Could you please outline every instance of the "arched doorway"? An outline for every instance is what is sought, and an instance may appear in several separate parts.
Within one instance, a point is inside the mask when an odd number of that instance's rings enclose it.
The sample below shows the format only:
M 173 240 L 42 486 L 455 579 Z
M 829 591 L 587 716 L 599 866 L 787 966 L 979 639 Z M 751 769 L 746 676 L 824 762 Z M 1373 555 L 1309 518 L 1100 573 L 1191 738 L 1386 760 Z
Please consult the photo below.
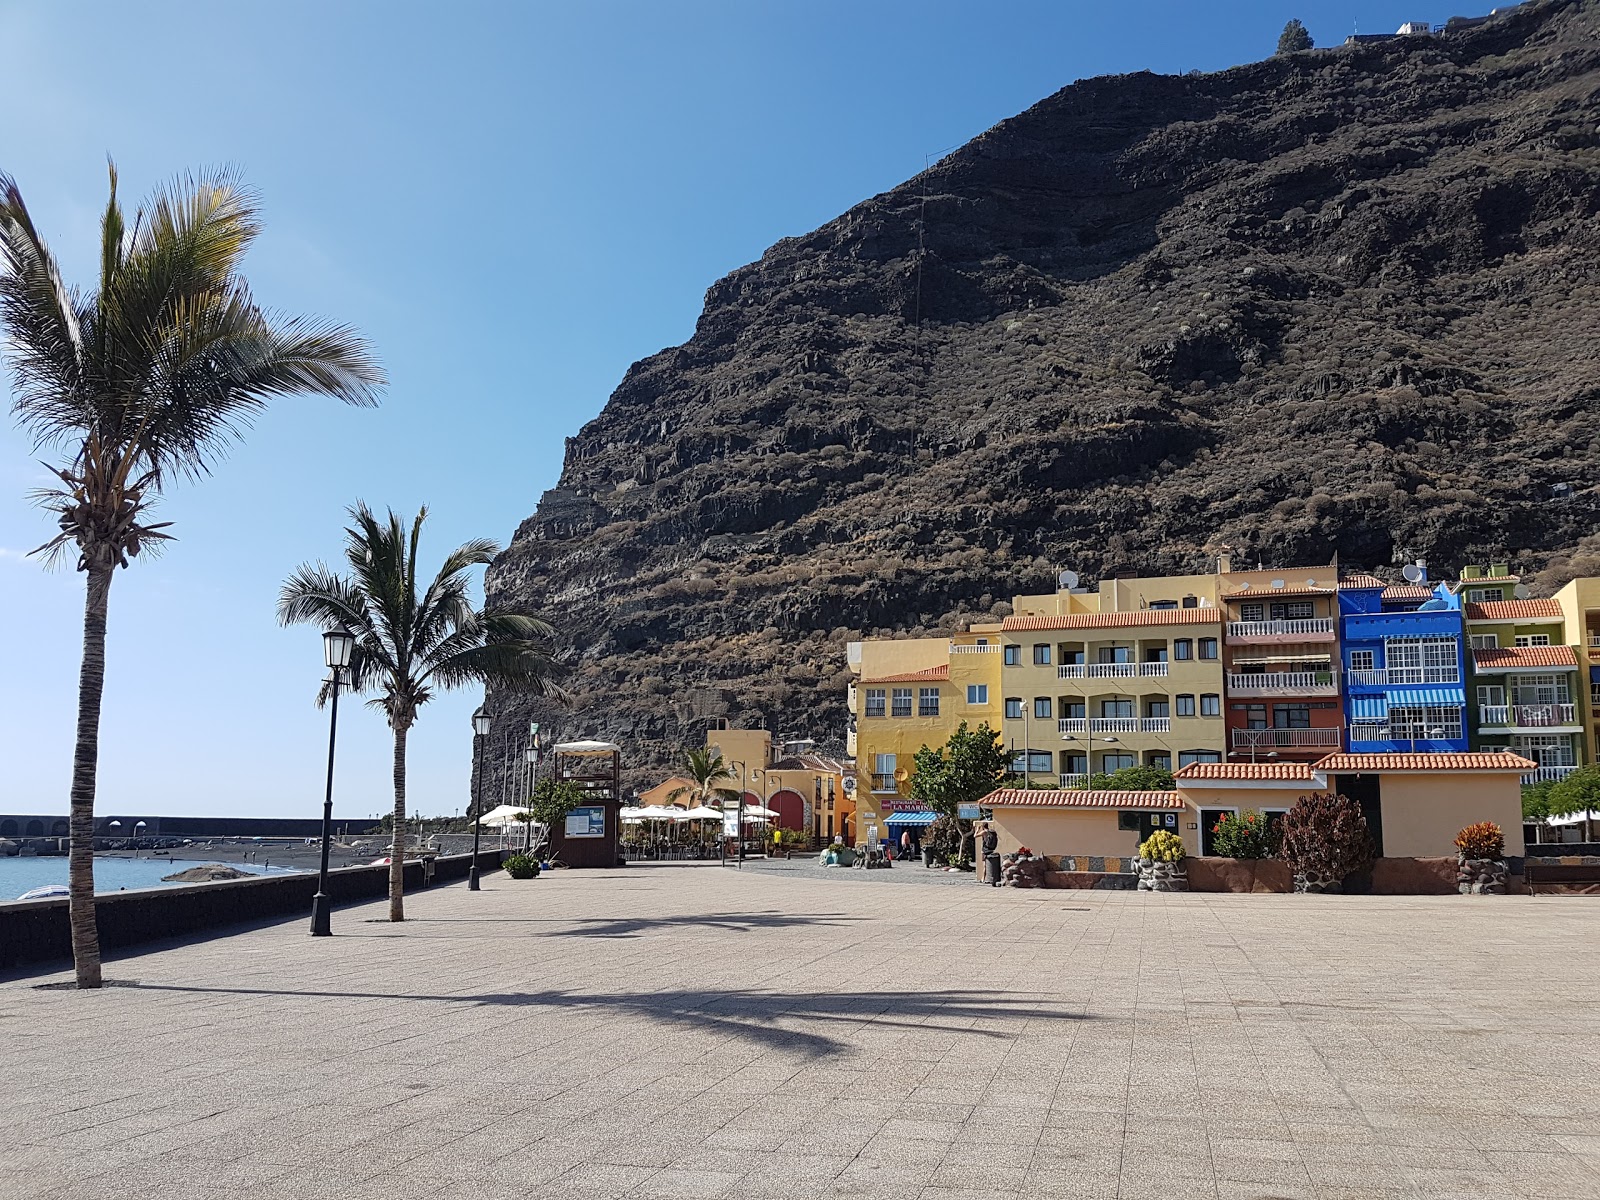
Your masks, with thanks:
M 805 805 L 803 797 L 796 791 L 787 788 L 774 793 L 766 806 L 777 813 L 775 823 L 779 828 L 798 831 L 804 829 L 804 817 Z
M 16 836 L 18 832 L 18 828 L 16 820 L 8 818 L 0 822 L 0 837 L 11 837 Z
M 37 819 L 28 821 L 26 828 L 26 836 L 43 836 L 44 832 L 43 822 Z

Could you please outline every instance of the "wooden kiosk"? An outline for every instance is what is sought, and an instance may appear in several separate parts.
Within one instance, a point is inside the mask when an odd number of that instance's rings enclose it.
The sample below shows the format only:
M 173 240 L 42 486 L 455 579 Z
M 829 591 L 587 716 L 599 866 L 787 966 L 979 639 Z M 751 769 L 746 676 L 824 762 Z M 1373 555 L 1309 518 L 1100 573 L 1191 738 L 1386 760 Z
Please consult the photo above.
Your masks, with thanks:
M 618 866 L 621 860 L 620 827 L 620 746 L 594 739 L 557 744 L 553 749 L 553 771 L 556 782 L 573 784 L 585 793 L 585 802 L 567 815 L 564 824 L 550 831 L 551 856 L 573 868 L 605 868 Z

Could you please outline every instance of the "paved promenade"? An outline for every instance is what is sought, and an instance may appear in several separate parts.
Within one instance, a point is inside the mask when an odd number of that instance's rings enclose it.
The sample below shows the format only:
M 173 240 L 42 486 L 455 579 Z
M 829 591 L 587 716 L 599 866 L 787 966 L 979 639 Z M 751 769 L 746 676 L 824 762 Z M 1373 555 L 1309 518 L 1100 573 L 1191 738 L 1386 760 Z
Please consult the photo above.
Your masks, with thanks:
M 1167 1198 L 1600 1197 L 1600 1115 L 1593 1086 L 1600 1053 L 1600 901 L 1584 898 L 1364 898 L 997 891 L 973 887 L 853 886 L 802 873 L 739 871 L 711 866 L 644 866 L 515 882 L 492 874 L 478 895 L 454 885 L 414 896 L 404 927 L 379 922 L 381 905 L 337 912 L 335 939 L 311 941 L 299 922 L 117 959 L 107 977 L 139 984 L 89 994 L 37 988 L 43 976 L 0 982 L 0 1031 L 7 1035 L 0 1081 L 0 1196 L 50 1200 L 105 1197 L 282 1200 L 580 1197 L 984 1197 Z

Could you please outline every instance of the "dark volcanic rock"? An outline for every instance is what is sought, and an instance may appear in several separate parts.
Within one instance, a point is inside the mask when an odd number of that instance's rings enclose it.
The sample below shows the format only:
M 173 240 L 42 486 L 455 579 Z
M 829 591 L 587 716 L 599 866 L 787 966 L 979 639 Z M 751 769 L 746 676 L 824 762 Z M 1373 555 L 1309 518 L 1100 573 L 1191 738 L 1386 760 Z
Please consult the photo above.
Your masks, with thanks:
M 489 574 L 490 597 L 548 612 L 569 640 L 574 711 L 536 710 L 558 734 L 617 737 L 640 768 L 702 738 L 705 718 L 722 715 L 841 743 L 845 641 L 883 630 L 936 632 L 999 610 L 1012 592 L 1046 590 L 1063 564 L 1085 574 L 1206 570 L 1208 549 L 1229 545 L 1237 558 L 1385 566 L 1420 554 L 1443 566 L 1495 557 L 1526 571 L 1594 562 L 1600 428 L 1595 301 L 1600 292 L 1600 3 L 1554 0 L 1448 36 L 1295 54 L 1204 77 L 1136 75 L 1079 82 L 989 131 L 924 173 L 713 284 L 692 340 L 634 364 L 600 415 L 569 441 L 563 474 Z M 527 702 L 495 696 L 494 707 L 535 716 Z

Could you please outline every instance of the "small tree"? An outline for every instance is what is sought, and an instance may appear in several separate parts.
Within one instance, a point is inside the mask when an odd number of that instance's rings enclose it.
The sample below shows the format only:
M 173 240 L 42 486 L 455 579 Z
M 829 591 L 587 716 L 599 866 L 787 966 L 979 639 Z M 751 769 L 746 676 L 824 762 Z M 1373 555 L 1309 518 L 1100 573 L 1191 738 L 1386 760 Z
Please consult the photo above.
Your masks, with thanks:
M 1551 787 L 1548 802 L 1551 814 L 1561 816 L 1583 813 L 1585 818 L 1585 842 L 1593 841 L 1593 812 L 1600 808 L 1600 765 L 1591 764 L 1577 769 Z
M 960 838 L 960 856 L 966 857 L 972 829 L 971 821 L 960 816 L 962 804 L 974 804 L 1014 779 L 1010 766 L 1010 757 L 1000 745 L 996 734 L 985 721 L 971 731 L 964 720 L 939 749 L 925 745 L 916 752 L 910 794 L 942 817 L 948 817 L 955 822 Z
M 569 813 L 584 803 L 586 798 L 582 789 L 570 781 L 562 781 L 546 778 L 537 782 L 528 805 L 532 820 L 545 827 L 547 844 L 558 823 L 563 822 Z
M 1166 768 L 1155 766 L 1134 766 L 1121 768 L 1110 773 L 1096 773 L 1090 777 L 1086 786 L 1090 790 L 1166 791 L 1175 788 L 1175 780 L 1172 772 Z
M 1278 853 L 1280 840 L 1280 824 L 1270 821 L 1258 811 L 1248 810 L 1237 815 L 1224 814 L 1212 829 L 1212 846 L 1218 856 L 1239 859 L 1270 859 Z
M 1312 49 L 1314 43 L 1307 29 L 1299 19 L 1291 19 L 1286 24 L 1277 43 L 1277 54 L 1287 54 Z
M 1282 856 L 1296 876 L 1319 880 L 1335 885 L 1370 865 L 1374 856 L 1373 843 L 1359 803 L 1344 796 L 1331 793 L 1314 793 L 1300 798 L 1281 821 Z

